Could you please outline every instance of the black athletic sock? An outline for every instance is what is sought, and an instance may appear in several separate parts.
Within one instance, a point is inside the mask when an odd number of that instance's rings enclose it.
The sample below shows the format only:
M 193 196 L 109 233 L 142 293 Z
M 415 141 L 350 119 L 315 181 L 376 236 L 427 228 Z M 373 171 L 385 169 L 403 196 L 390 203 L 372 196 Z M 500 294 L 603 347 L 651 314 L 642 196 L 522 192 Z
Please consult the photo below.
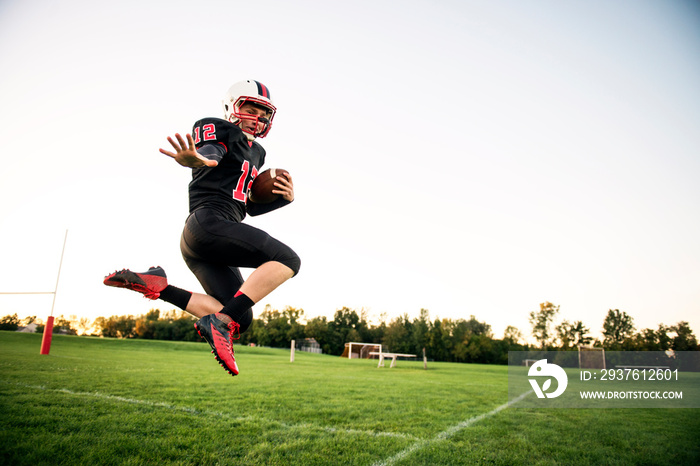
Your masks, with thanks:
M 255 303 L 247 296 L 239 291 L 228 301 L 220 312 L 232 318 L 235 322 L 240 323 L 242 318 L 252 307 Z
M 192 295 L 192 293 L 188 291 L 175 287 L 169 284 L 165 289 L 160 292 L 159 298 L 178 307 L 183 310 L 186 310 L 186 308 Z

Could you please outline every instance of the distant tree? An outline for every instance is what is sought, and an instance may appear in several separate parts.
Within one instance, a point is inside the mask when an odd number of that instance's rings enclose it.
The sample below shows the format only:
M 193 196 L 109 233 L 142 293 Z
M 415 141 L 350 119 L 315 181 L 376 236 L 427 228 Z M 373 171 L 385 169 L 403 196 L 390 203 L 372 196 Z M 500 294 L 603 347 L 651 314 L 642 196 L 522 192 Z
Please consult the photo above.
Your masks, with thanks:
M 507 326 L 504 332 L 503 339 L 506 342 L 511 345 L 517 344 L 521 341 L 523 337 L 521 331 L 517 328 L 513 326 Z
M 674 351 L 697 351 L 700 349 L 696 338 L 689 326 L 688 322 L 682 321 L 674 325 L 669 327 L 669 331 L 675 334 L 672 338 L 671 347 Z
M 581 321 L 574 321 L 573 326 L 574 346 L 586 346 L 590 345 L 593 341 L 593 337 L 589 335 L 590 333 L 590 329 L 584 326 Z
M 451 360 L 452 347 L 451 332 L 453 325 L 448 319 L 435 319 L 428 332 L 428 341 L 426 350 L 432 358 L 438 361 L 447 361 Z
M 363 342 L 374 343 L 381 343 L 384 338 L 387 326 L 385 320 L 381 320 L 378 325 L 372 326 L 368 324 L 366 334 L 362 338 Z
M 592 341 L 592 337 L 588 336 L 590 330 L 586 327 L 585 327 L 581 321 L 575 321 L 573 324 L 564 319 L 555 329 L 559 340 L 561 344 L 561 349 L 565 350 L 577 348 L 579 346 L 583 346 L 587 345 Z
M 101 317 L 96 318 L 94 324 L 95 327 L 101 336 L 107 337 L 110 335 L 105 334 L 105 330 L 104 330 L 107 325 L 107 320 L 105 317 L 99 316 Z
M 125 316 L 112 316 L 108 318 L 100 317 L 95 320 L 95 325 L 104 337 L 119 338 L 133 338 L 135 335 L 135 318 L 130 315 Z
M 413 326 L 407 313 L 405 315 L 393 319 L 387 327 L 384 336 L 382 343 L 384 348 L 388 351 L 400 353 L 405 353 L 412 354 L 413 346 L 411 340 Z
M 302 340 L 306 335 L 304 326 L 300 321 L 304 313 L 303 309 L 298 309 L 288 306 L 282 312 L 273 308 L 269 304 L 265 306 L 265 310 L 261 313 L 260 318 L 255 321 L 251 331 L 244 333 L 241 337 L 240 343 L 244 343 L 252 342 L 263 346 L 278 347 L 289 347 L 292 340 Z
M 118 316 L 115 320 L 115 327 L 116 333 L 118 338 L 134 338 L 134 333 L 135 319 L 130 314 L 125 316 Z
M 176 335 L 177 333 L 183 341 L 190 341 L 194 342 L 203 340 L 199 335 L 197 331 L 194 326 L 194 322 L 198 319 L 186 312 L 182 311 L 180 317 L 173 322 L 177 329 Z
M 305 337 L 304 325 L 300 321 L 304 314 L 304 310 L 288 306 L 283 310 L 283 314 L 287 319 L 289 324 L 289 328 L 287 332 L 287 339 L 291 345 L 291 340 L 300 341 Z
M 656 332 L 658 345 L 659 345 L 659 350 L 664 351 L 671 349 L 672 341 L 671 337 L 669 335 L 671 328 L 663 324 L 659 324 Z
M 427 346 L 429 327 L 430 325 L 429 310 L 421 308 L 420 312 L 420 316 L 413 320 L 412 331 L 412 347 L 410 352 L 413 354 L 417 354 L 422 353 L 422 349 Z
M 561 349 L 566 350 L 570 349 L 573 345 L 573 326 L 568 320 L 564 320 L 558 325 L 555 328 L 557 339 L 559 340 Z
M 37 320 L 37 317 L 35 316 L 30 316 L 23 318 L 20 325 L 27 326 L 33 323 Z
M 367 320 L 367 311 L 363 309 L 359 312 L 344 306 L 335 312 L 333 320 L 329 321 L 324 317 L 317 317 L 308 321 L 304 327 L 303 335 L 309 338 L 314 338 L 321 346 L 323 352 L 327 354 L 338 355 L 342 354 L 346 343 L 353 341 L 360 342 L 377 343 L 381 342 L 386 326 L 384 322 L 377 328 L 372 328 Z
M 603 343 L 606 348 L 611 349 L 620 349 L 625 340 L 633 336 L 634 328 L 632 317 L 627 314 L 616 309 L 614 310 L 609 310 L 603 322 Z
M 368 319 L 369 312 L 364 308 L 362 308 L 359 313 L 359 320 L 354 329 L 357 331 L 357 337 L 358 341 L 362 342 L 373 343 L 377 343 L 381 341 L 381 339 L 375 340 L 375 334 L 377 333 L 372 331 L 372 327 L 369 322 Z
M 669 328 L 660 323 L 657 330 L 647 328 L 625 341 L 622 348 L 626 350 L 647 351 L 665 351 L 671 348 L 671 339 L 668 335 Z
M 93 323 L 92 322 L 89 318 L 85 317 L 82 317 L 77 320 L 76 325 L 78 333 L 78 334 L 83 335 L 87 334 L 89 330 L 93 327 Z
M 54 322 L 53 333 L 61 333 L 71 335 L 76 335 L 77 331 L 73 328 L 71 320 L 66 319 L 62 314 L 61 316 L 57 317 Z
M 154 338 L 160 340 L 185 341 L 202 341 L 193 325 L 196 320 L 195 317 L 184 311 L 174 309 L 161 315 L 155 323 Z M 151 320 L 155 317 L 155 312 L 151 311 L 154 315 L 150 316 Z
M 305 327 L 305 336 L 308 338 L 313 338 L 320 344 L 323 353 L 330 354 L 334 354 L 332 351 L 334 347 L 333 342 L 333 332 L 325 316 L 319 316 L 308 321 Z
M 135 321 L 134 333 L 138 338 L 149 339 L 155 339 L 156 329 L 160 315 L 160 310 L 156 309 L 152 309 L 144 316 L 138 317 Z
M 19 328 L 20 321 L 16 313 L 12 315 L 3 316 L 5 317 L 0 318 L 0 330 L 8 330 L 15 331 Z
M 485 336 L 489 338 L 492 338 L 491 326 L 485 322 L 478 321 L 473 314 L 471 315 L 469 320 L 466 321 L 466 327 L 470 335 Z
M 492 334 L 490 325 L 484 322 L 481 322 L 476 319 L 474 315 L 471 315 L 469 320 L 460 319 L 453 321 L 452 332 L 454 343 L 464 341 L 466 337 L 474 335 L 483 335 L 491 338 Z
M 260 319 L 263 325 L 254 327 L 255 334 L 258 344 L 263 346 L 278 347 L 284 347 L 287 340 L 287 333 L 289 329 L 289 323 L 287 317 L 278 310 L 274 309 L 268 304 L 265 309 L 261 314 Z
M 346 342 L 353 341 L 384 344 L 384 350 L 420 355 L 424 347 L 429 358 L 439 361 L 451 361 L 496 364 L 507 364 L 509 351 L 527 351 L 530 345 L 521 342 L 523 335 L 516 327 L 507 326 L 502 340 L 494 340 L 490 325 L 480 321 L 472 314 L 468 320 L 435 319 L 431 322 L 428 309 L 421 309 L 419 317 L 412 319 L 407 313 L 387 323 L 384 314 L 378 325 L 370 324 L 367 318 L 368 313 L 364 308 L 360 312 L 344 307 L 335 312 L 334 319 L 330 321 L 325 317 L 315 317 L 302 324 L 304 310 L 287 307 L 281 312 L 268 305 L 258 319 L 254 319 L 251 329 L 240 337 L 238 344 L 256 343 L 263 346 L 288 347 L 291 340 L 315 338 L 325 354 L 341 355 Z M 175 310 L 165 313 L 153 308 L 144 316 L 115 316 L 96 319 L 94 326 L 103 336 L 119 338 L 142 338 L 193 341 L 201 341 L 192 324 L 194 318 L 185 312 Z M 565 320 L 553 329 L 551 328 L 560 308 L 549 302 L 540 303 L 540 311 L 530 313 L 530 324 L 541 348 L 551 347 L 556 335 L 563 348 L 573 348 L 590 343 L 589 329 L 580 321 L 570 323 Z M 685 321 L 669 327 L 660 326 L 658 330 L 645 329 L 633 338 L 627 332 L 622 349 L 649 348 L 697 348 L 697 341 Z M 626 314 L 611 310 L 610 322 L 618 316 L 625 322 Z M 62 316 L 56 323 L 63 326 Z
M 509 351 L 527 351 L 528 347 L 509 339 L 500 339 L 502 340 L 493 339 L 493 354 L 491 363 L 495 364 L 506 365 L 508 364 L 509 355 Z
M 483 334 L 468 334 L 463 341 L 453 347 L 453 351 L 454 361 L 458 362 L 481 363 L 490 363 L 493 357 L 494 342 L 491 338 Z
M 360 318 L 356 311 L 351 309 L 347 307 L 343 307 L 335 312 L 333 321 L 333 325 L 338 329 L 346 329 L 355 328 L 360 321 Z
M 477 320 L 474 315 L 471 315 L 469 320 L 459 319 L 456 321 L 452 322 L 451 337 L 452 342 L 451 347 L 451 360 L 459 362 L 484 362 L 487 358 L 486 354 L 491 352 L 491 345 L 492 339 L 491 328 L 489 324 Z
M 362 338 L 359 329 L 362 328 L 361 319 L 355 310 L 344 307 L 335 311 L 334 318 L 329 324 L 331 331 L 331 354 L 341 355 L 343 351 L 346 343 Z
M 694 354 L 689 353 L 695 351 L 700 351 L 700 347 L 695 336 L 689 326 L 688 322 L 682 321 L 668 328 L 672 334 L 671 343 L 671 348 L 676 352 L 675 357 L 679 365 L 679 369 L 689 371 L 700 372 L 700 364 Z
M 549 302 L 540 303 L 540 311 L 532 311 L 530 314 L 529 320 L 532 327 L 532 334 L 537 341 L 539 342 L 542 349 L 546 349 L 547 345 L 552 341 L 552 335 L 551 326 L 555 316 L 559 313 L 560 306 L 556 306 Z

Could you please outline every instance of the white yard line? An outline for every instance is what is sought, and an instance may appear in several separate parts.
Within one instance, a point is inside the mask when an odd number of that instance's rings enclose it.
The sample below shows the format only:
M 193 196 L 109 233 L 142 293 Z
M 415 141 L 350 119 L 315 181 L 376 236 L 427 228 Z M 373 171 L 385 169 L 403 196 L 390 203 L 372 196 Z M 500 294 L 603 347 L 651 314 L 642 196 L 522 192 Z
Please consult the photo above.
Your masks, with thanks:
M 206 410 L 199 410 L 163 402 L 156 402 L 94 392 L 78 392 L 63 388 L 55 389 L 42 386 L 37 386 L 15 383 L 14 385 L 31 389 L 48 391 L 66 394 L 81 397 L 91 397 L 106 400 L 147 406 L 166 409 L 194 415 L 214 416 L 228 419 L 240 422 L 263 422 L 280 425 L 282 427 L 288 429 L 317 429 L 331 433 L 364 435 L 376 437 L 388 437 L 399 438 L 407 440 L 418 440 L 418 438 L 409 434 L 405 434 L 388 432 L 380 432 L 351 429 L 340 429 L 332 427 L 325 427 L 307 423 L 301 424 L 289 424 L 279 421 L 257 417 L 245 416 L 235 416 L 225 413 Z
M 392 465 L 398 461 L 403 459 L 414 452 L 422 449 L 434 443 L 446 440 L 453 436 L 458 432 L 482 420 L 492 416 L 504 409 L 520 401 L 533 391 L 529 391 L 504 404 L 499 406 L 491 411 L 471 418 L 453 426 L 438 434 L 431 439 L 418 441 L 395 455 L 385 460 L 374 463 L 374 466 L 388 466 Z
M 488 412 L 468 419 L 453 426 L 426 440 L 421 440 L 412 435 L 388 432 L 379 432 L 318 426 L 313 424 L 290 424 L 273 420 L 248 416 L 234 416 L 220 412 L 194 409 L 163 402 L 156 402 L 94 392 L 78 392 L 64 388 L 56 389 L 17 383 L 13 384 L 25 388 L 55 392 L 82 397 L 91 397 L 106 400 L 167 409 L 194 415 L 214 416 L 242 422 L 265 422 L 279 425 L 284 428 L 291 429 L 316 429 L 332 433 L 363 435 L 378 437 L 391 437 L 414 441 L 416 442 L 388 459 L 374 463 L 374 466 L 390 466 L 417 451 L 436 443 L 450 438 L 460 431 L 480 421 L 493 416 L 504 409 L 520 401 L 533 391 L 528 391 L 514 399 Z

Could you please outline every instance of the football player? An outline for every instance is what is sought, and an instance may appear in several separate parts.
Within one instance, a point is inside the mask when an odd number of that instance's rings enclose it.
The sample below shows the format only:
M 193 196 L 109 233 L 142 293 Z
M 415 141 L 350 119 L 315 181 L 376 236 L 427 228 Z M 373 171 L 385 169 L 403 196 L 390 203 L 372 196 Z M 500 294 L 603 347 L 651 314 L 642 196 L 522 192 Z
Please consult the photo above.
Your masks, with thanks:
M 293 180 L 289 174 L 277 176 L 273 192 L 279 195 L 275 202 L 257 205 L 248 198 L 248 190 L 264 163 L 266 152 L 256 140 L 269 134 L 276 110 L 267 87 L 254 79 L 233 84 L 223 99 L 224 119 L 206 118 L 195 122 L 191 133 L 184 138 L 179 134 L 167 138 L 173 150 L 160 149 L 161 153 L 171 157 L 181 165 L 192 169 L 192 179 L 189 185 L 189 214 L 181 238 L 180 247 L 183 258 L 207 294 L 195 293 L 170 285 L 162 268 L 153 266 L 147 272 L 137 273 L 125 268 L 104 278 L 104 285 L 127 288 L 142 293 L 148 298 L 165 300 L 199 318 L 195 325 L 198 332 L 211 346 L 216 359 L 232 375 L 239 374 L 231 342 L 249 327 L 253 319 L 252 306 L 298 272 L 301 260 L 292 249 L 263 231 L 241 222 L 248 215 L 260 215 L 287 205 L 294 200 Z M 242 279 L 239 267 L 255 268 L 246 281 Z

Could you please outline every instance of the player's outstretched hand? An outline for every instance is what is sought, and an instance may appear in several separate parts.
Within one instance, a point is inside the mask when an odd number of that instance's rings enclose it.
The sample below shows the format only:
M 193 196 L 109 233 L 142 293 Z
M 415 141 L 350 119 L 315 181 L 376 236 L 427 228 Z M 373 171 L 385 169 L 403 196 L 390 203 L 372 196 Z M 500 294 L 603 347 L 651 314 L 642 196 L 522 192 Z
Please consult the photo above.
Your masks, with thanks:
M 290 202 L 294 200 L 294 191 L 292 179 L 291 174 L 287 173 L 283 173 L 285 174 L 277 175 L 274 185 L 277 188 L 272 190 L 272 193 L 281 195 L 284 199 Z
M 176 142 L 173 138 L 169 137 L 167 139 L 176 152 L 172 152 L 162 149 L 158 149 L 161 153 L 175 159 L 180 165 L 191 168 L 198 168 L 206 166 L 211 167 L 218 165 L 217 161 L 208 159 L 198 153 L 197 153 L 192 136 L 189 134 L 186 135 L 187 139 L 187 145 L 180 134 L 175 133 Z

